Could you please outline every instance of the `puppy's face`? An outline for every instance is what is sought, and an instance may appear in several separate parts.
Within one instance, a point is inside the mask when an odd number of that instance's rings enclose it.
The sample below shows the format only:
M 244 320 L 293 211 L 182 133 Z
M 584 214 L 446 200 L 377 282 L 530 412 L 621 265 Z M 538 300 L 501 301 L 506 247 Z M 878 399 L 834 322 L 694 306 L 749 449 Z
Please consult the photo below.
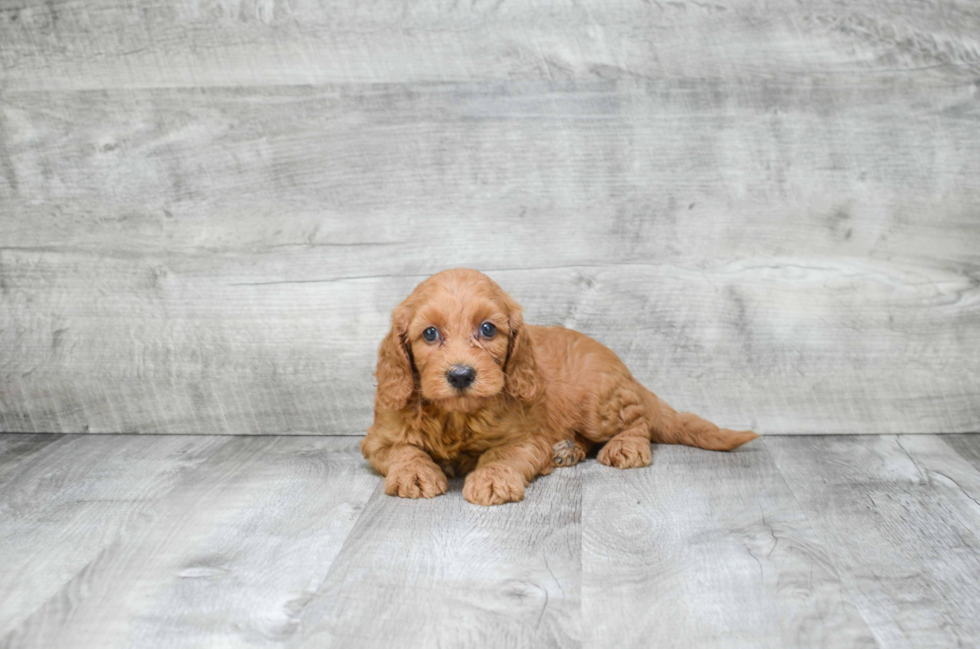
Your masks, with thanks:
M 520 307 L 486 275 L 470 269 L 453 269 L 436 274 L 420 284 L 392 313 L 392 327 L 378 349 L 376 409 L 399 410 L 409 407 L 414 397 L 419 396 L 450 412 L 474 412 L 504 392 L 521 401 L 530 402 L 540 394 L 541 383 L 537 375 L 534 351 L 526 332 Z
M 500 393 L 505 387 L 504 368 L 508 355 L 511 315 L 506 304 L 498 297 L 495 285 L 481 277 L 456 276 L 445 282 L 437 281 L 422 291 L 409 320 L 405 337 L 419 377 L 419 387 L 424 398 L 439 405 L 444 410 L 456 412 L 472 412 Z

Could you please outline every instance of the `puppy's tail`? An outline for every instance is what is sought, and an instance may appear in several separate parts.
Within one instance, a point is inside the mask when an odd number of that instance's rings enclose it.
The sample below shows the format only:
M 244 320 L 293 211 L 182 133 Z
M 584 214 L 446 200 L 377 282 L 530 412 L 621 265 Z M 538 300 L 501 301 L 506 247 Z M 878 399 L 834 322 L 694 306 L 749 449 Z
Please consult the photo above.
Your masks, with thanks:
M 722 428 L 690 412 L 677 412 L 655 394 L 643 387 L 647 413 L 650 423 L 652 441 L 656 443 L 681 444 L 708 450 L 726 451 L 734 449 L 760 436 L 751 430 L 739 431 Z

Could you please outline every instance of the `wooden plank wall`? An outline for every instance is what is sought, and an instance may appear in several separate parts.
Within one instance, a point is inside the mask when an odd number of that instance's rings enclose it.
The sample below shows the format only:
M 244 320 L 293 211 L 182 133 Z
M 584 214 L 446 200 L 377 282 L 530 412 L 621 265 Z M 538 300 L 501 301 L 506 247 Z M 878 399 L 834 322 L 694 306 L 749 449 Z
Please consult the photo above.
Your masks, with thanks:
M 531 322 L 572 326 L 609 344 L 647 385 L 680 408 L 765 433 L 877 433 L 980 430 L 980 14 L 971 3 L 679 1 L 328 3 L 305 1 L 9 0 L 0 4 L 0 431 L 358 434 L 370 421 L 373 361 L 391 308 L 426 275 L 455 265 L 484 269 L 524 304 Z

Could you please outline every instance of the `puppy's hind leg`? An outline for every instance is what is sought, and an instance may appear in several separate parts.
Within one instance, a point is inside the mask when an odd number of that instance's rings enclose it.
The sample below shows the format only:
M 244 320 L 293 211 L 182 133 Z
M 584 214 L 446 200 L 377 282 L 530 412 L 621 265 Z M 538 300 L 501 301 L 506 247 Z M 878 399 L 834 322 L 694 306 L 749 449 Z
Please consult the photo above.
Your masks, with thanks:
M 568 467 L 573 466 L 583 460 L 587 455 L 591 443 L 576 435 L 574 439 L 561 440 L 553 445 L 553 466 L 558 467 Z
M 613 419 L 619 431 L 605 444 L 596 458 L 600 463 L 622 469 L 647 467 L 652 461 L 650 428 L 644 403 L 639 393 L 632 386 L 622 385 L 615 391 L 612 398 L 600 407 L 613 409 L 613 413 L 600 413 L 600 419 L 606 420 Z

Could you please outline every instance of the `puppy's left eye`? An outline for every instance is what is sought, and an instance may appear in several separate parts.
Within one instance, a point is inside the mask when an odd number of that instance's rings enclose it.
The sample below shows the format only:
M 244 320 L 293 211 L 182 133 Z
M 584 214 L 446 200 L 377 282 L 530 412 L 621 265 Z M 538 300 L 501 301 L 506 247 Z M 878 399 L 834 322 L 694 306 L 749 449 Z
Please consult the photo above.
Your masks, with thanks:
M 480 328 L 480 332 L 483 337 L 488 338 L 492 338 L 495 334 L 497 330 L 494 324 L 490 322 L 483 322 Z

